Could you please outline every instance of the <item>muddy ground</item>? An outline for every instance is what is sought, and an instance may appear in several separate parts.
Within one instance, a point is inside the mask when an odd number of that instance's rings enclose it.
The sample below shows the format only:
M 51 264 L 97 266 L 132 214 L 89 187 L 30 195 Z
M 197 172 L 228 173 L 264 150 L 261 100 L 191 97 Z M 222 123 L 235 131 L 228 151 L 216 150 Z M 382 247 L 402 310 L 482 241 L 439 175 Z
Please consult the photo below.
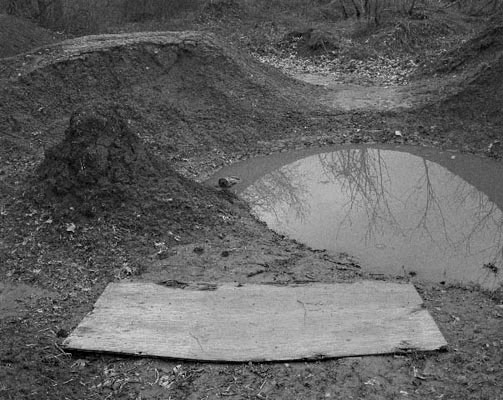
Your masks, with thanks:
M 368 51 L 364 41 L 343 42 L 340 52 L 329 57 L 317 54 L 319 38 L 292 35 L 267 45 L 255 42 L 257 31 L 271 25 L 246 25 L 238 12 L 225 13 L 200 23 L 198 32 L 136 33 L 78 38 L 0 60 L 0 399 L 328 399 L 501 399 L 503 391 L 503 291 L 489 292 L 477 288 L 413 282 L 449 344 L 447 351 L 284 363 L 225 364 L 67 353 L 60 344 L 86 313 L 109 282 L 124 280 L 165 280 L 255 283 L 330 282 L 370 279 L 350 257 L 312 250 L 273 233 L 251 216 L 246 205 L 229 192 L 197 184 L 226 164 L 256 155 L 341 143 L 395 142 L 438 147 L 500 159 L 502 134 L 502 28 L 496 23 L 484 31 L 479 26 L 444 36 L 443 42 L 422 52 L 397 52 L 395 59 L 384 57 L 390 49 L 381 49 L 382 59 L 356 57 L 356 50 Z M 30 50 L 33 42 L 26 40 L 24 51 Z M 408 280 L 404 277 L 386 277 L 391 280 Z M 85 167 L 74 162 L 87 159 Z

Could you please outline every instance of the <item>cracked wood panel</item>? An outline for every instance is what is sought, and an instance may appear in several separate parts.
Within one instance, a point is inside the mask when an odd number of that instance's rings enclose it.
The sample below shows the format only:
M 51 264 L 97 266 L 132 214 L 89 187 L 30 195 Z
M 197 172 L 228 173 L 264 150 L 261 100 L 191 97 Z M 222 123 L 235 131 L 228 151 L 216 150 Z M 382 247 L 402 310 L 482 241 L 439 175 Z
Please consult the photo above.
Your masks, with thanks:
M 119 353 L 184 359 L 222 361 L 266 361 L 381 354 L 405 351 L 430 351 L 446 346 L 446 342 L 415 289 L 413 285 L 370 281 L 353 283 L 292 285 L 292 286 L 223 284 L 216 287 L 201 285 L 190 285 L 184 288 L 175 288 L 146 282 L 110 283 L 96 303 L 94 308 L 63 343 L 67 349 Z

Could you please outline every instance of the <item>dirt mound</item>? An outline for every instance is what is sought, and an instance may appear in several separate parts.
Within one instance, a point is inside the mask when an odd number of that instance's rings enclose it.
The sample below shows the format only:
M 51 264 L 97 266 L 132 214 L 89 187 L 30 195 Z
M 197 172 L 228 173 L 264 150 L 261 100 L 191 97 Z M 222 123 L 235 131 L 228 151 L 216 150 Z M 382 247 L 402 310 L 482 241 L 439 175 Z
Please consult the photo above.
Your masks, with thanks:
M 300 83 L 223 44 L 213 35 L 193 32 L 162 32 L 91 36 L 63 42 L 33 54 L 0 62 L 0 70 L 5 78 L 0 78 L 0 110 L 0 127 L 6 135 L 31 141 L 34 137 L 43 145 L 53 144 L 61 139 L 67 119 L 78 105 L 112 101 L 121 104 L 134 131 L 141 132 L 142 139 L 152 144 L 165 154 L 176 149 L 179 153 L 211 149 L 217 146 L 236 149 L 246 143 L 256 142 L 262 135 L 279 136 L 283 128 L 291 130 L 292 124 L 302 127 L 309 126 L 311 119 L 307 114 L 316 107 L 307 99 Z
M 443 90 L 447 93 L 444 98 L 430 106 L 426 107 L 427 111 L 443 116 L 454 115 L 463 124 L 470 124 L 477 121 L 487 127 L 494 126 L 503 126 L 503 116 L 501 112 L 503 105 L 503 25 L 488 28 L 473 38 L 446 55 L 438 62 L 437 72 L 458 72 L 459 76 Z
M 143 232 L 165 232 L 168 225 L 171 232 L 184 231 L 195 226 L 214 226 L 222 220 L 218 213 L 208 213 L 209 209 L 216 207 L 223 212 L 233 213 L 237 208 L 230 204 L 236 201 L 232 194 L 203 186 L 183 177 L 172 169 L 167 162 L 152 154 L 137 135 L 132 132 L 119 105 L 113 104 L 83 107 L 73 114 L 62 142 L 48 149 L 32 180 L 32 189 L 25 194 L 38 208 L 48 210 L 55 220 L 71 216 L 74 222 L 100 217 L 104 217 L 116 225 Z
M 483 62 L 463 81 L 461 90 L 440 103 L 440 108 L 446 111 L 448 110 L 457 114 L 461 120 L 476 120 L 500 126 L 503 126 L 503 117 L 502 113 L 503 105 L 503 51 L 498 58 L 489 63 Z
M 139 181 L 161 176 L 161 166 L 152 155 L 148 153 L 140 139 L 129 128 L 125 120 L 120 116 L 118 106 L 100 107 L 95 106 L 79 110 L 72 115 L 69 127 L 62 142 L 46 151 L 45 158 L 38 171 L 40 179 L 48 189 L 57 194 L 80 193 L 84 190 L 108 187 L 115 185 L 131 185 Z
M 53 43 L 59 39 L 57 35 L 30 22 L 10 15 L 0 14 L 0 58 L 9 57 L 13 56 L 17 54 L 26 52 L 34 48 L 47 45 Z
M 440 57 L 428 70 L 439 73 L 448 73 L 461 70 L 472 67 L 484 62 L 489 63 L 498 58 L 503 49 L 503 21 L 498 24 L 490 27 L 486 29 L 479 34 Z

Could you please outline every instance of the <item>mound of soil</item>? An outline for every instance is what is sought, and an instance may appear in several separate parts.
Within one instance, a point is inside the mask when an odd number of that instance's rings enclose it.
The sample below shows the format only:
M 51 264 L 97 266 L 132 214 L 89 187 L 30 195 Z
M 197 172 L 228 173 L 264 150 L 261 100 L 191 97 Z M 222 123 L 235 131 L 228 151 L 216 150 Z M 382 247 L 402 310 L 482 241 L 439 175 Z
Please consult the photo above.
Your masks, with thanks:
M 438 64 L 437 72 L 451 72 L 456 71 L 460 72 L 459 79 L 453 82 L 446 92 L 450 93 L 441 100 L 425 108 L 430 112 L 443 116 L 454 116 L 464 128 L 476 121 L 483 124 L 487 128 L 503 126 L 503 116 L 501 112 L 503 108 L 503 23 L 485 30 L 468 41 L 441 58 Z
M 118 106 L 100 107 L 93 106 L 86 109 L 79 110 L 72 115 L 69 127 L 62 142 L 46 151 L 45 158 L 38 171 L 39 175 L 44 187 L 57 194 L 80 193 L 87 190 L 91 190 L 118 185 L 130 185 L 145 179 L 159 178 L 161 174 L 161 164 L 148 153 L 140 139 L 128 128 L 126 121 L 119 115 Z
M 62 142 L 45 151 L 45 158 L 38 168 L 31 195 L 37 207 L 50 208 L 53 215 L 66 215 L 68 209 L 72 209 L 73 218 L 92 218 L 105 215 L 120 225 L 131 225 L 131 215 L 138 216 L 132 224 L 144 231 L 156 231 L 170 225 L 172 230 L 190 227 L 194 224 L 214 226 L 216 215 L 210 216 L 207 211 L 217 203 L 221 209 L 230 209 L 234 196 L 226 192 L 219 192 L 186 179 L 172 169 L 167 162 L 158 158 L 147 149 L 141 139 L 131 131 L 117 104 L 88 106 L 78 110 L 70 117 L 70 125 Z
M 454 112 L 462 119 L 467 120 L 479 120 L 493 125 L 503 126 L 503 53 L 500 53 L 498 58 L 489 63 L 481 63 L 470 76 L 467 77 L 462 86 L 462 90 L 441 103 L 441 107 Z
M 312 120 L 308 114 L 316 107 L 300 90 L 302 84 L 223 44 L 213 35 L 193 32 L 165 32 L 91 36 L 63 42 L 33 54 L 0 62 L 0 99 L 0 127 L 6 135 L 31 141 L 35 135 L 44 147 L 60 140 L 65 128 L 64 123 L 78 105 L 95 103 L 96 99 L 120 103 L 127 112 L 129 121 L 134 130 L 142 133 L 142 139 L 157 146 L 165 154 L 176 148 L 182 153 L 214 149 L 217 145 L 224 149 L 236 149 L 255 142 L 262 136 L 280 137 L 282 129 L 292 130 L 292 126 L 308 127 Z M 40 125 L 47 128 L 40 132 Z
M 58 35 L 48 30 L 44 29 L 33 23 L 11 15 L 0 14 L 0 58 L 9 57 L 13 56 L 17 54 L 26 52 L 34 48 L 47 45 L 53 43 L 58 40 Z

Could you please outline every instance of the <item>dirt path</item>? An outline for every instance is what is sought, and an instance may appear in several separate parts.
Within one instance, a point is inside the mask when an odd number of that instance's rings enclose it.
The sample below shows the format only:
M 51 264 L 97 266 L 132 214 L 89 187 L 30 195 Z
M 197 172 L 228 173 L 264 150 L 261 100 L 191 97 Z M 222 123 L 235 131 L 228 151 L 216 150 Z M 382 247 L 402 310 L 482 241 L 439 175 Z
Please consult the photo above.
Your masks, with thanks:
M 348 111 L 353 110 L 367 110 L 386 111 L 396 109 L 410 108 L 420 100 L 411 91 L 407 86 L 368 86 L 335 82 L 330 75 L 311 73 L 294 74 L 294 78 L 307 83 L 325 88 L 325 93 L 320 99 L 321 103 L 337 109 Z

